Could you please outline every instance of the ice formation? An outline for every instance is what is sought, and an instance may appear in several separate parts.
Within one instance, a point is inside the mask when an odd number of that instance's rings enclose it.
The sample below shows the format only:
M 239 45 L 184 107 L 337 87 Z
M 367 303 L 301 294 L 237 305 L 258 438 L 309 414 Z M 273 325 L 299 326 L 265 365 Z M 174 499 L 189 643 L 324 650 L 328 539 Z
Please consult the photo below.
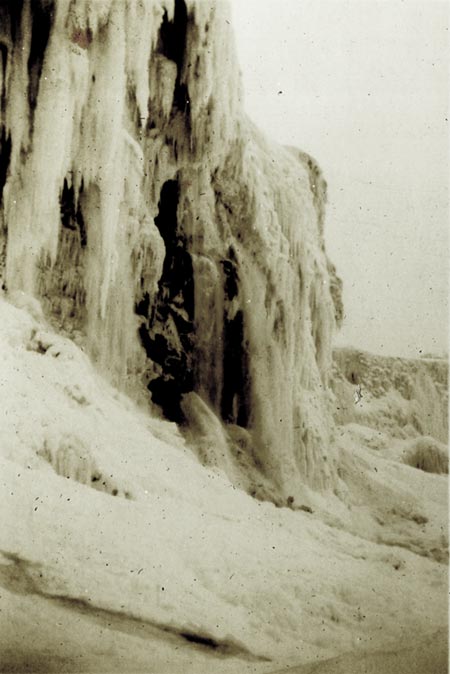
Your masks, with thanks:
M 349 348 L 335 349 L 332 384 L 336 399 L 335 406 L 335 418 L 338 423 L 354 422 L 376 428 L 390 436 L 405 440 L 425 436 L 430 436 L 441 443 L 447 443 L 448 437 L 448 361 L 443 359 L 412 359 L 396 357 L 383 357 Z M 356 405 L 353 396 L 356 387 L 361 388 L 361 397 Z
M 270 145 L 243 114 L 239 74 L 235 58 L 227 3 L 185 0 L 1 0 L 1 222 L 4 287 L 11 296 L 21 292 L 41 300 L 47 317 L 60 329 L 84 344 L 91 358 L 113 383 L 135 394 L 143 380 L 167 419 L 203 427 L 214 414 L 221 428 L 223 449 L 211 460 L 229 472 L 239 450 L 235 437 L 246 437 L 247 459 L 281 498 L 298 496 L 303 484 L 322 489 L 335 485 L 336 467 L 328 446 L 331 421 L 327 384 L 331 361 L 331 334 L 341 311 L 339 282 L 325 254 L 322 234 L 326 185 L 315 162 L 306 154 Z

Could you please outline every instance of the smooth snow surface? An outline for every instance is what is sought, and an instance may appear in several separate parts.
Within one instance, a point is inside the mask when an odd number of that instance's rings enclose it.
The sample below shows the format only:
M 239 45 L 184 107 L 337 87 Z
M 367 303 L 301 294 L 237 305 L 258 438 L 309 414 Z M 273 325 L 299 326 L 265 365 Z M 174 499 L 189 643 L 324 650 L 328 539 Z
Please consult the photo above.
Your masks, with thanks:
M 340 496 L 325 499 L 315 494 L 307 505 L 295 500 L 290 509 L 256 501 L 232 485 L 220 471 L 209 471 L 201 466 L 173 424 L 152 419 L 95 373 L 90 361 L 74 343 L 55 334 L 45 324 L 2 300 L 0 304 L 1 400 L 2 524 L 0 530 L 1 584 L 6 590 L 6 610 L 1 611 L 4 649 L 11 641 L 10 620 L 24 637 L 41 609 L 65 629 L 79 612 L 81 635 L 92 618 L 136 638 L 134 631 L 164 644 L 155 648 L 162 659 L 167 638 L 182 652 L 193 653 L 187 672 L 201 672 L 209 658 L 209 671 L 267 671 L 347 653 L 395 649 L 416 635 L 430 635 L 446 625 L 446 476 L 431 474 L 385 457 L 372 447 L 379 431 L 351 425 L 338 428 L 335 451 L 340 453 Z M 111 665 L 119 671 L 125 656 L 119 638 Z M 209 640 L 215 647 L 193 645 L 180 635 Z M 92 662 L 100 662 L 102 636 L 93 646 Z M 62 666 L 70 656 L 70 646 L 59 651 Z M 29 605 L 31 613 L 24 625 L 19 618 Z M 147 672 L 141 661 L 142 651 L 137 648 L 136 661 Z M 38 660 L 46 654 L 34 644 Z

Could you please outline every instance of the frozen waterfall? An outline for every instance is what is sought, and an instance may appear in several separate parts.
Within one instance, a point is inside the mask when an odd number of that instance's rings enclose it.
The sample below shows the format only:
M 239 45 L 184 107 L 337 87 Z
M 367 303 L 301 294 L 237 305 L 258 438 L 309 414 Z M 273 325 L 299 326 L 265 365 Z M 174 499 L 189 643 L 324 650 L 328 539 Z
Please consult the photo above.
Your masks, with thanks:
M 326 185 L 315 162 L 305 154 L 270 144 L 245 116 L 227 4 L 185 0 L 4 0 L 0 3 L 1 59 L 0 268 L 6 293 L 23 292 L 39 300 L 51 324 L 83 344 L 97 367 L 115 383 L 132 394 L 147 386 L 153 402 L 169 420 L 202 428 L 214 414 L 219 428 L 205 436 L 232 452 L 236 437 L 245 435 L 246 458 L 279 495 L 296 497 L 306 485 L 317 489 L 334 486 L 335 464 L 328 448 L 332 424 L 327 386 L 335 316 L 341 312 L 339 283 L 324 251 L 323 226 Z M 224 471 L 234 472 L 229 455 L 221 463 Z

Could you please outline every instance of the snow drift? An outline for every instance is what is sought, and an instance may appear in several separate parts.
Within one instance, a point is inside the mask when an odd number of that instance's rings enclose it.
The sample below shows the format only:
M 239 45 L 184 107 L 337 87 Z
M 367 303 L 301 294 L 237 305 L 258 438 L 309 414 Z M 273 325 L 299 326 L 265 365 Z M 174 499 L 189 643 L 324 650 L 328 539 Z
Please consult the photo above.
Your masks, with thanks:
M 360 658 L 366 651 L 394 649 L 419 635 L 429 638 L 446 624 L 447 610 L 445 587 L 447 575 L 446 476 L 427 473 L 384 456 L 382 451 L 371 449 L 367 434 L 358 436 L 354 425 L 340 427 L 334 450 L 339 456 L 339 495 L 317 496 L 307 504 L 295 499 L 289 507 L 277 508 L 273 503 L 257 501 L 234 486 L 218 468 L 207 471 L 186 445 L 175 424 L 152 418 L 98 375 L 87 357 L 73 342 L 54 333 L 46 324 L 0 298 L 1 408 L 0 446 L 2 522 L 0 528 L 0 582 L 3 600 L 0 618 L 0 648 L 12 663 L 48 662 L 41 671 L 81 671 L 90 671 L 94 660 L 104 667 L 93 671 L 124 671 L 124 656 L 131 672 L 219 672 L 272 672 L 283 666 L 310 662 L 352 651 Z M 73 634 L 84 634 L 90 649 L 74 665 L 71 658 L 81 650 Z M 73 664 L 58 670 L 58 652 Z M 157 651 L 146 661 L 142 644 Z M 98 623 L 101 630 L 95 643 L 89 635 Z M 373 428 L 371 442 L 379 433 Z

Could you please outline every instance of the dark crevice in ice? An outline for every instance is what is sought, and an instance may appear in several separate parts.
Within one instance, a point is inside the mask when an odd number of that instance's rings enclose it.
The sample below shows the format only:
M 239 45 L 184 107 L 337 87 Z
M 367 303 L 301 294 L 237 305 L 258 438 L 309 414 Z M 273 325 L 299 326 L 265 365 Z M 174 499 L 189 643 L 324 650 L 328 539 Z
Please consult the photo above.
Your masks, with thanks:
M 192 260 L 187 248 L 187 242 L 177 220 L 177 213 L 179 197 L 179 187 L 178 180 L 169 180 L 162 187 L 159 203 L 159 210 L 155 223 L 165 243 L 166 252 L 155 305 L 150 309 L 150 297 L 145 291 L 136 304 L 136 313 L 142 316 L 151 311 L 151 315 L 146 316 L 147 320 L 141 324 L 139 331 L 141 341 L 149 358 L 161 368 L 161 374 L 152 379 L 148 385 L 154 403 L 160 406 L 168 419 L 178 422 L 185 420 L 180 405 L 182 394 L 193 390 L 194 382 L 192 367 L 192 360 L 194 329 L 194 280 Z
M 85 273 L 86 269 L 87 231 L 85 220 L 82 211 L 82 199 L 85 195 L 82 182 L 76 196 L 73 186 L 69 186 L 69 182 L 65 178 L 60 194 L 60 226 L 56 259 L 53 264 L 44 254 L 40 259 L 38 281 L 38 292 L 45 311 L 56 321 L 58 329 L 62 328 L 70 332 L 74 329 L 81 330 L 85 324 L 87 315 L 86 302 Z
M 54 2 L 39 0 L 31 0 L 30 5 L 32 26 L 32 30 L 30 50 L 27 67 L 29 79 L 28 90 L 28 97 L 33 123 L 33 115 L 36 107 L 43 64 L 52 25 L 54 8 Z
M 224 286 L 225 293 L 228 300 L 231 301 L 238 295 L 239 289 L 239 280 L 237 260 L 234 249 L 230 245 L 228 252 L 228 258 L 221 261 L 222 266 L 225 279 Z
M 240 309 L 232 319 L 228 318 L 226 312 L 224 316 L 223 343 L 223 381 L 221 405 L 221 415 L 224 421 L 236 424 L 243 427 L 248 427 L 250 419 L 250 400 L 249 369 L 248 356 L 245 339 L 244 320 L 243 313 Z
M 186 4 L 184 0 L 176 0 L 173 21 L 169 21 L 167 12 L 165 11 L 159 33 L 157 49 L 158 52 L 175 63 L 177 67 L 177 74 L 174 91 L 173 104 L 174 112 L 179 111 L 183 113 L 185 117 L 186 124 L 189 128 L 190 122 L 190 99 L 187 85 L 183 80 L 183 73 L 186 49 L 188 27 L 192 17 L 189 16 Z
M 0 133 L 0 205 L 2 204 L 3 196 L 3 190 L 6 182 L 10 160 L 11 150 L 11 141 L 10 136 L 6 134 L 5 128 L 3 127 Z
M 182 70 L 186 44 L 188 20 L 188 14 L 186 4 L 183 0 L 176 0 L 173 21 L 169 21 L 167 11 L 165 11 L 159 33 L 159 37 L 157 49 L 158 52 L 176 63 L 178 72 Z
M 211 649 L 215 650 L 219 648 L 219 643 L 212 638 L 193 633 L 185 632 L 181 632 L 180 635 L 182 637 L 186 640 L 192 643 L 196 643 Z
M 20 35 L 22 10 L 23 11 L 24 0 L 0 0 L 0 29 L 3 34 L 9 33 L 12 44 L 14 44 Z
M 185 115 L 187 127 L 190 125 L 190 101 L 188 88 L 185 83 L 179 83 L 177 79 L 176 87 L 175 85 L 173 104 L 175 109 L 181 112 Z
M 135 303 L 135 312 L 138 316 L 142 316 L 146 318 L 149 316 L 151 299 L 149 294 L 146 290 L 139 300 Z M 143 285 L 142 278 L 141 280 L 141 285 Z
M 5 112 L 7 103 L 6 96 L 7 96 L 6 77 L 8 59 L 12 59 L 15 45 L 19 42 L 21 33 L 21 18 L 23 7 L 23 0 L 0 0 L 0 54 L 2 66 L 2 82 L 1 99 L 0 103 L 2 112 Z
M 6 78 L 6 70 L 8 55 L 8 46 L 4 43 L 0 41 L 0 55 L 2 72 L 1 73 L 1 77 L 2 87 L 0 93 L 0 110 L 3 116 L 5 112 L 6 108 L 6 88 L 5 84 Z M 0 20 L 1 22 L 1 15 Z
M 160 285 L 161 298 L 169 302 L 175 302 L 183 300 L 182 304 L 188 315 L 189 320 L 193 321 L 194 311 L 194 293 L 193 270 L 191 257 L 187 251 L 187 243 L 186 238 L 179 225 L 177 218 L 177 213 L 179 198 L 179 185 L 178 180 L 170 180 L 163 184 L 160 196 L 158 214 L 155 219 L 155 223 L 165 243 L 166 253 Z
M 69 187 L 66 179 L 65 178 L 60 198 L 61 223 L 63 227 L 70 230 L 79 232 L 80 242 L 81 247 L 84 248 L 87 244 L 87 236 L 85 224 L 82 212 L 80 206 L 76 203 L 74 190 L 73 186 Z M 83 183 L 80 189 L 80 195 L 83 191 Z

